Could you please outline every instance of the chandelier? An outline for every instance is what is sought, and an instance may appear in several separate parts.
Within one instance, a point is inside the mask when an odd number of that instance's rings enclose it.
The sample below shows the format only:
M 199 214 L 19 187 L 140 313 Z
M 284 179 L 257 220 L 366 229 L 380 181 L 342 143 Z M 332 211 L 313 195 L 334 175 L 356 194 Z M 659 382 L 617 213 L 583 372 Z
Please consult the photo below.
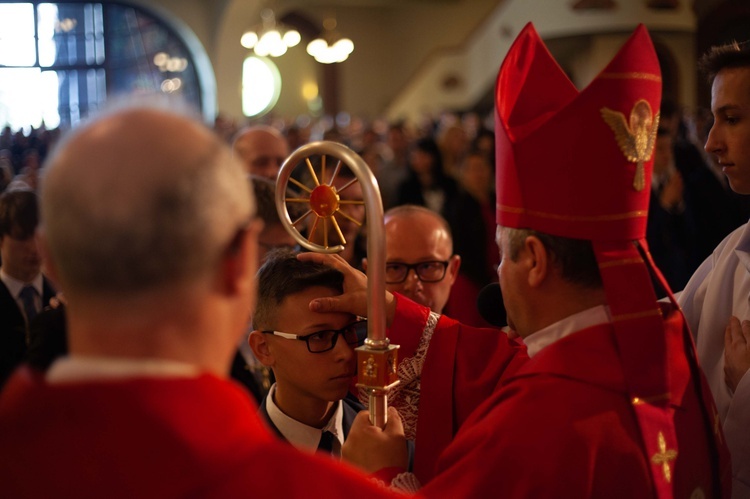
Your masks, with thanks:
M 248 49 L 252 49 L 256 55 L 266 57 L 264 56 L 278 57 L 286 53 L 287 49 L 295 46 L 300 42 L 301 37 L 299 32 L 280 23 L 276 23 L 273 11 L 269 8 L 264 8 L 261 12 L 262 23 L 252 29 L 247 31 L 242 35 L 240 43 L 244 47 Z
M 336 23 L 336 19 L 328 19 L 323 22 L 324 27 L 324 31 L 319 37 L 312 41 L 307 46 L 307 53 L 314 57 L 317 62 L 325 64 L 344 62 L 353 51 L 354 47 L 352 40 L 343 37 L 335 31 Z

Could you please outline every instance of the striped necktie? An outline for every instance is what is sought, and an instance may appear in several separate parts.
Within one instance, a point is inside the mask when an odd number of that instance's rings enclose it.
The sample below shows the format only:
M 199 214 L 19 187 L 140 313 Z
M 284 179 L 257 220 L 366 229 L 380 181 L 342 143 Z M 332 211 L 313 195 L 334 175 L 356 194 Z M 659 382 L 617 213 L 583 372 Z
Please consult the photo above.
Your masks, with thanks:
M 25 285 L 19 293 L 19 297 L 22 303 L 27 322 L 28 325 L 37 313 L 36 301 L 37 291 L 32 285 Z

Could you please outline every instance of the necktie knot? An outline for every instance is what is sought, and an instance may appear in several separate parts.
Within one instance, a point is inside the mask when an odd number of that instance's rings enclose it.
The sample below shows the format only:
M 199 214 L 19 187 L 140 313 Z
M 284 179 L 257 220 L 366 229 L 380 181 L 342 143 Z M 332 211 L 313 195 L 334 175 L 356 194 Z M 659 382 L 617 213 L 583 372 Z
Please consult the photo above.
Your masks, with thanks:
M 23 305 L 24 313 L 26 317 L 27 323 L 30 323 L 31 321 L 37 313 L 36 298 L 38 294 L 35 288 L 30 285 L 25 285 L 19 293 L 19 297 Z
M 332 453 L 333 449 L 333 442 L 335 437 L 333 433 L 329 431 L 323 431 L 318 447 L 317 451 L 319 452 Z

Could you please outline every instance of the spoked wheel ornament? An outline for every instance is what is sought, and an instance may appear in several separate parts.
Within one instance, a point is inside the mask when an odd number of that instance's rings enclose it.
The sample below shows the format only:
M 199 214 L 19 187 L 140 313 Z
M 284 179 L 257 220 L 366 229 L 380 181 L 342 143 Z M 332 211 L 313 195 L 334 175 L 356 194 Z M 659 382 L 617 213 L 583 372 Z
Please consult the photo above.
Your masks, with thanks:
M 340 194 L 344 192 L 359 180 L 355 177 L 339 188 L 333 186 L 343 165 L 342 160 L 323 153 L 318 156 L 320 162 L 319 175 L 316 171 L 310 157 L 303 158 L 311 185 L 307 185 L 290 176 L 288 181 L 300 189 L 300 196 L 288 197 L 288 190 L 284 196 L 284 209 L 289 212 L 288 204 L 302 204 L 307 210 L 298 218 L 290 223 L 292 227 L 316 249 L 308 248 L 314 251 L 337 252 L 342 251 L 348 243 L 336 217 L 345 218 L 358 226 L 362 225 L 363 221 L 354 218 L 341 209 L 345 205 L 365 205 L 364 199 L 341 199 Z M 331 159 L 335 160 L 335 165 L 330 176 L 327 175 L 327 164 Z M 301 229 L 309 227 L 306 237 Z

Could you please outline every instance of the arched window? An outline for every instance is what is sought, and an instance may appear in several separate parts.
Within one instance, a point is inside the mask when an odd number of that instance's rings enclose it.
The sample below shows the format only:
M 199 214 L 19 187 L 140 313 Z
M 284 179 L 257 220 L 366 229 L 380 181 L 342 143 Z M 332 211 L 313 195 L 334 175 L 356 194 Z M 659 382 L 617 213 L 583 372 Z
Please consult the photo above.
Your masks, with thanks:
M 45 125 L 49 128 L 74 124 L 104 103 L 107 98 L 124 94 L 165 92 L 180 94 L 186 102 L 205 113 L 207 106 L 213 111 L 214 102 L 206 102 L 206 86 L 215 91 L 212 85 L 205 85 L 206 78 L 200 78 L 193 51 L 188 48 L 185 38 L 154 13 L 137 6 L 124 3 L 87 3 L 11 2 L 0 0 L 0 126 L 9 125 L 15 129 Z M 212 73 L 207 80 L 213 81 Z
M 256 117 L 267 113 L 278 101 L 281 89 L 281 77 L 277 67 L 269 58 L 256 56 L 248 56 L 243 63 L 242 84 L 242 97 L 243 115 L 250 117 Z

